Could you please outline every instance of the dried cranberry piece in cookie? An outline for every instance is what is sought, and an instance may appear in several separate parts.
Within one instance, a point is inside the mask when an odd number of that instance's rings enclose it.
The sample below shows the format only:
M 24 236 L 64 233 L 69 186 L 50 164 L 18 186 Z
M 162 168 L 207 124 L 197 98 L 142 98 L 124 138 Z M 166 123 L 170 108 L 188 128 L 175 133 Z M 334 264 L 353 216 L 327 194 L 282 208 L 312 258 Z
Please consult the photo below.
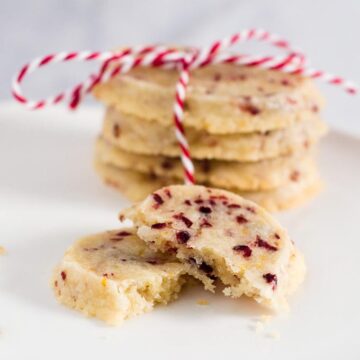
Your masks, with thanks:
M 277 276 L 275 274 L 269 273 L 267 273 L 263 275 L 263 277 L 268 284 L 272 284 L 272 288 L 274 291 L 277 285 Z
M 277 247 L 274 246 L 270 244 L 266 241 L 261 238 L 261 237 L 257 235 L 257 237 L 255 243 L 256 246 L 259 247 L 263 248 L 270 251 L 276 251 L 278 250 Z
M 199 209 L 200 212 L 204 214 L 210 214 L 212 211 L 210 207 L 206 206 L 200 206 Z
M 150 228 L 155 229 L 162 229 L 166 227 L 166 223 L 156 223 L 150 226 L 152 227 Z
M 242 207 L 238 204 L 229 204 L 226 206 L 230 209 L 237 209 Z
M 239 105 L 241 111 L 246 112 L 252 115 L 256 115 L 260 114 L 261 110 L 251 102 L 251 98 L 250 97 L 246 97 L 245 99 L 244 97 L 244 102 Z
M 191 237 L 189 233 L 190 232 L 184 231 L 180 231 L 176 233 L 176 238 L 178 242 L 178 243 L 182 244 L 186 244 L 190 238 Z
M 248 222 L 247 217 L 246 219 L 244 215 L 239 215 L 235 217 L 237 218 L 236 219 L 237 223 L 242 224 L 244 224 Z
M 249 246 L 245 245 L 237 245 L 233 247 L 233 249 L 235 252 L 242 253 L 242 255 L 246 258 L 251 256 L 252 252 L 251 248 Z
M 159 206 L 163 204 L 164 202 L 163 198 L 158 194 L 157 193 L 153 193 L 152 198 L 153 196 L 153 200 L 154 200 L 156 205 Z
M 178 213 L 180 214 L 175 214 L 173 217 L 178 220 L 180 220 L 189 228 L 191 227 L 193 223 L 190 219 L 183 215 L 183 213 Z

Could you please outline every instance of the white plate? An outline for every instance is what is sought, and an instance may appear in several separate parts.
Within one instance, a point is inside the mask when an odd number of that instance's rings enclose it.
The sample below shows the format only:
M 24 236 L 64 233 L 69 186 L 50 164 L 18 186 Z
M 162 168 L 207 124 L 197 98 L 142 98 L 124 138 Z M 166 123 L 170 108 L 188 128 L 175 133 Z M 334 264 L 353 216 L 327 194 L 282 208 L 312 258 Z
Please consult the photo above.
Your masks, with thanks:
M 73 359 L 77 356 L 82 359 L 195 359 L 223 359 L 229 356 L 241 359 L 359 359 L 360 249 L 359 225 L 360 205 L 360 140 L 333 131 L 321 145 L 320 164 L 328 187 L 321 195 L 305 206 L 278 216 L 306 256 L 308 274 L 305 284 L 292 301 L 292 310 L 289 316 L 275 319 L 259 334 L 251 329 L 255 317 L 265 311 L 249 300 L 233 300 L 199 290 L 186 291 L 180 299 L 169 306 L 156 308 L 153 312 L 126 322 L 121 328 L 110 327 L 57 304 L 48 285 L 48 280 L 53 267 L 70 244 L 78 237 L 118 226 L 117 211 L 128 203 L 112 190 L 102 185 L 92 169 L 92 150 L 94 138 L 101 125 L 101 112 L 88 108 L 73 115 L 62 109 L 33 112 L 23 110 L 16 106 L 3 105 L 0 109 L 0 244 L 6 247 L 8 253 L 0 259 L 0 359 Z M 210 306 L 200 306 L 195 303 L 200 298 L 208 299 Z M 272 339 L 271 334 L 275 331 L 281 335 L 279 340 Z

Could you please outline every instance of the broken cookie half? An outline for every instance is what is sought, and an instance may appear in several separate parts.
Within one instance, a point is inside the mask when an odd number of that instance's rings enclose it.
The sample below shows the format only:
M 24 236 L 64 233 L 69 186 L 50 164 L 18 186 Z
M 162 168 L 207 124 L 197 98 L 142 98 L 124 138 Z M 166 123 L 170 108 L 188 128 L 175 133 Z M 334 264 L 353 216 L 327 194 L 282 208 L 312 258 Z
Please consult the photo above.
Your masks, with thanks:
M 204 282 L 209 290 L 213 290 L 212 279 L 205 273 L 187 264 L 180 263 L 171 253 L 165 254 L 152 250 L 143 241 L 138 238 L 134 229 L 125 228 L 89 236 L 79 240 L 68 249 L 62 261 L 54 271 L 51 282 L 55 295 L 60 303 L 81 311 L 86 315 L 96 317 L 110 324 L 119 324 L 125 319 L 149 311 L 157 304 L 165 304 L 176 298 L 182 286 L 186 281 L 186 277 L 190 274 Z
M 224 294 L 236 298 L 245 295 L 270 308 L 276 310 L 287 308 L 287 296 L 294 291 L 303 280 L 305 272 L 303 257 L 295 247 L 285 230 L 264 210 L 250 201 L 227 191 L 192 185 L 176 185 L 163 188 L 150 195 L 142 202 L 127 210 L 121 211 L 120 220 L 127 218 L 133 221 L 138 237 L 147 243 L 151 248 L 164 253 L 171 251 L 181 263 L 190 265 L 195 269 L 202 269 L 212 278 L 219 278 L 225 286 Z

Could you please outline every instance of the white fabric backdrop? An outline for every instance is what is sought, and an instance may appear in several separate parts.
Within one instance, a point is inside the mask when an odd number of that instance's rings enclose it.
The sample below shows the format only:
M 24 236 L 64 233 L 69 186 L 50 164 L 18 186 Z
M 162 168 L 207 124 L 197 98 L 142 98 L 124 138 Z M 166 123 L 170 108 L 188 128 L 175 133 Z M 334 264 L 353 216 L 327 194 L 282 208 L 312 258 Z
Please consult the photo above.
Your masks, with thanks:
M 106 49 L 125 44 L 151 43 L 156 42 L 193 44 L 197 45 L 206 44 L 212 40 L 232 33 L 245 27 L 261 27 L 281 34 L 302 48 L 310 57 L 314 65 L 360 82 L 360 43 L 358 39 L 360 32 L 360 0 L 213 0 L 143 0 L 27 0 L 13 0 L 0 3 L 0 44 L 1 48 L 0 99 L 9 98 L 9 82 L 12 75 L 23 63 L 35 56 L 54 51 L 80 49 Z M 337 90 L 323 87 L 328 100 L 328 107 L 325 115 L 328 121 L 336 127 L 360 134 L 360 97 L 354 99 L 346 96 Z M 41 95 L 68 85 L 86 73 L 79 67 L 66 68 L 62 67 L 47 70 L 33 78 L 27 88 L 32 94 Z

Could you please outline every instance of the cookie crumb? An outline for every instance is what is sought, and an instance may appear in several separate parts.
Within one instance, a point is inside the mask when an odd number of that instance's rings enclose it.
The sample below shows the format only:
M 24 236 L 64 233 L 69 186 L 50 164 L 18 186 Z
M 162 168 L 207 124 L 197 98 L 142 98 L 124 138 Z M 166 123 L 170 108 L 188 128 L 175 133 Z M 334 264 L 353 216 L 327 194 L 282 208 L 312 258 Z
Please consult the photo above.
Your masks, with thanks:
M 260 315 L 257 319 L 258 320 L 265 324 L 269 323 L 272 318 L 272 316 L 270 315 L 262 314 L 264 315 Z
M 275 340 L 279 340 L 280 338 L 280 333 L 277 331 L 271 331 L 267 333 L 266 336 L 268 338 Z
M 0 255 L 4 255 L 6 252 L 5 248 L 2 246 L 0 246 Z
M 209 302 L 205 299 L 198 299 L 197 302 L 198 305 L 205 306 L 209 305 Z

